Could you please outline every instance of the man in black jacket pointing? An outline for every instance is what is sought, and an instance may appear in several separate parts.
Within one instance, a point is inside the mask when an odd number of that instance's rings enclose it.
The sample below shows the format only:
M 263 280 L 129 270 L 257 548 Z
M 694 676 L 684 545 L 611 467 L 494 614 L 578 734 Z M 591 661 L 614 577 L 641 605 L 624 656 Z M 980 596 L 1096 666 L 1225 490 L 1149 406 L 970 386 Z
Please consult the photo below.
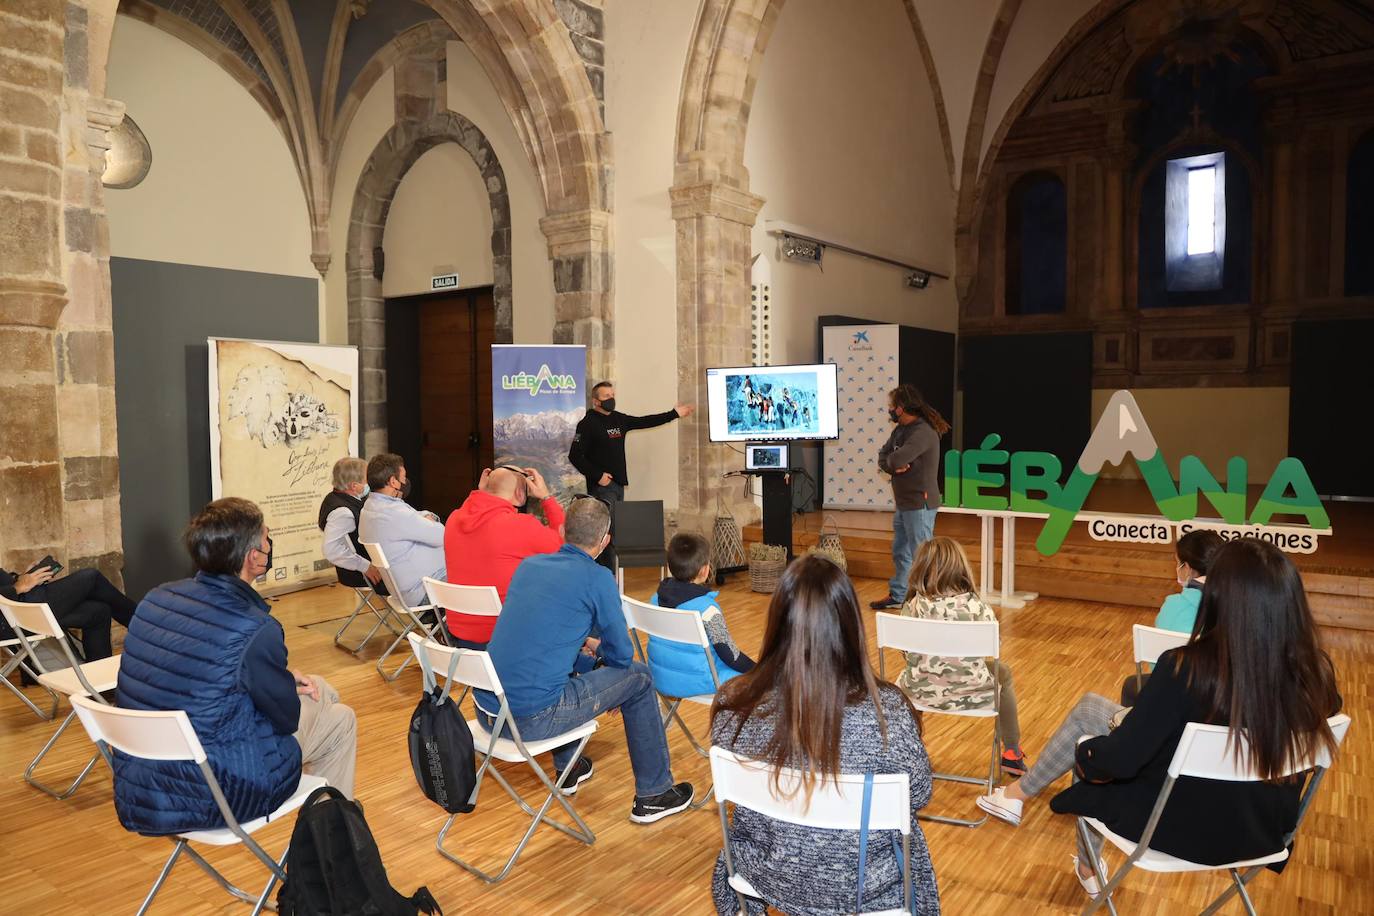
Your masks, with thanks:
M 577 426 L 569 454 L 570 463 L 585 476 L 587 493 L 609 503 L 624 500 L 624 488 L 628 485 L 624 438 L 629 431 L 653 428 L 693 414 L 694 405 L 679 404 L 672 410 L 646 416 L 631 416 L 615 410 L 615 389 L 612 382 L 604 381 L 592 387 L 592 406 Z M 615 566 L 614 541 L 598 558 L 598 562 L 612 570 Z

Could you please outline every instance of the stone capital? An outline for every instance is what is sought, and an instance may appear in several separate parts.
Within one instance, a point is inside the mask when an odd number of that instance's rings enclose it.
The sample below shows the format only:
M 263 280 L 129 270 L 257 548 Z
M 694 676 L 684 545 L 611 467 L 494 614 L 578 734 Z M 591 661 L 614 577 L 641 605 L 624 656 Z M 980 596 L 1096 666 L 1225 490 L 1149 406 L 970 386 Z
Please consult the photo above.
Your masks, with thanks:
M 86 99 L 87 124 L 85 138 L 89 152 L 92 169 L 98 176 L 104 173 L 107 154 L 112 145 L 111 133 L 123 122 L 126 106 L 124 102 L 107 98 L 91 96 Z
M 67 292 L 64 284 L 50 281 L 0 277 L 0 327 L 31 327 L 55 330 L 62 311 L 67 301 Z
M 690 219 L 702 216 L 710 216 L 752 228 L 765 201 L 762 197 L 718 181 L 709 181 L 692 184 L 678 185 L 669 190 L 674 220 Z
M 551 214 L 541 219 L 539 225 L 548 242 L 550 258 L 610 250 L 612 215 L 609 211 L 586 208 L 560 213 Z

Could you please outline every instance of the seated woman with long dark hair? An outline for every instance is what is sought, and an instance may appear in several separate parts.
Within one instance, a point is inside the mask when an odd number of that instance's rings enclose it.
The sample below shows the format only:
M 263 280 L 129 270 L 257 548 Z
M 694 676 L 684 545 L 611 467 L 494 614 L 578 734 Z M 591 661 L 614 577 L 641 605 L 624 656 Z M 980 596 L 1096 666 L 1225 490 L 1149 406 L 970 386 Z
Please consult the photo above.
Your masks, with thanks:
M 1276 547 L 1251 537 L 1226 543 L 1213 560 L 1190 643 L 1163 654 L 1132 709 L 1113 730 L 1109 722 L 1123 707 L 1094 694 L 1086 695 L 1052 737 L 1039 761 L 1020 779 L 977 800 L 981 808 L 1012 824 L 1019 824 L 1023 804 L 1072 768 L 1082 778 L 1050 801 L 1054 812 L 1094 817 L 1123 838 L 1139 840 L 1187 722 L 1227 725 L 1246 734 L 1250 765 L 1266 782 L 1240 783 L 1184 778 L 1177 782 L 1150 844 L 1155 850 L 1208 866 L 1262 856 L 1278 851 L 1297 821 L 1302 780 L 1279 778 L 1294 754 L 1301 758 L 1319 746 L 1335 747 L 1327 721 L 1341 706 L 1332 663 L 1322 648 L 1297 569 Z M 1090 895 L 1099 892 L 1086 849 L 1076 857 L 1078 877 Z M 1100 854 L 1101 838 L 1095 836 L 1093 855 Z M 1081 736 L 1097 736 L 1078 745 Z
M 931 771 L 917 715 L 903 693 L 892 684 L 877 681 L 868 659 L 864 627 L 854 589 L 845 572 L 829 561 L 815 556 L 798 559 L 784 572 L 770 604 L 761 655 L 753 670 L 722 685 L 712 710 L 711 743 L 740 755 L 767 762 L 776 774 L 782 766 L 800 771 L 807 799 L 816 786 L 841 773 L 908 773 L 912 805 L 911 874 L 917 914 L 939 914 L 939 900 L 932 863 L 914 813 L 928 803 L 931 793 Z M 807 828 L 777 821 L 737 806 L 730 829 L 733 865 L 765 899 L 749 903 L 749 914 L 764 912 L 764 902 L 793 916 L 852 912 L 857 896 L 858 832 Z M 864 909 L 878 910 L 902 907 L 902 874 L 890 836 L 874 834 L 868 840 Z M 714 870 L 712 892 L 719 914 L 735 914 L 739 903 L 727 880 L 723 853 Z

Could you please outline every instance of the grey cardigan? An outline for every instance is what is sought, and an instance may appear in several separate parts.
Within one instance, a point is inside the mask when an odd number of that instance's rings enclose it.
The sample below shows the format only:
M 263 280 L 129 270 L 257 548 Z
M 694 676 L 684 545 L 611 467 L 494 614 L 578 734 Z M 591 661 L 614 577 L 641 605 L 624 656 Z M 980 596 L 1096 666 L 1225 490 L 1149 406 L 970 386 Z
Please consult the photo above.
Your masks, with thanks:
M 773 908 L 795 916 L 819 916 L 853 911 L 857 892 L 858 832 L 812 829 L 776 821 L 744 808 L 735 808 L 729 832 L 736 871 L 745 876 Z M 844 773 L 907 773 L 910 781 L 912 834 L 910 867 L 916 904 L 914 913 L 929 916 L 941 912 L 932 862 L 915 813 L 929 802 L 932 789 L 931 767 L 910 704 L 896 686 L 880 685 L 883 712 L 887 723 L 887 739 L 884 743 L 873 706 L 867 699 L 846 708 L 841 730 L 840 767 Z M 890 832 L 876 832 L 869 836 L 864 899 L 865 911 L 901 907 L 901 878 Z M 777 721 L 770 710 L 761 708 L 735 737 L 737 717 L 724 711 L 716 716 L 711 729 L 712 744 L 746 756 L 761 756 Z M 719 913 L 736 913 L 738 904 L 726 881 L 722 852 L 713 875 L 713 896 Z
M 921 419 L 906 425 L 897 424 L 879 452 L 878 461 L 880 469 L 891 475 L 895 501 L 897 510 L 936 509 L 942 505 L 939 487 L 939 467 L 940 463 L 939 436 L 927 421 Z M 909 470 L 900 474 L 894 473 L 896 469 L 909 464 Z

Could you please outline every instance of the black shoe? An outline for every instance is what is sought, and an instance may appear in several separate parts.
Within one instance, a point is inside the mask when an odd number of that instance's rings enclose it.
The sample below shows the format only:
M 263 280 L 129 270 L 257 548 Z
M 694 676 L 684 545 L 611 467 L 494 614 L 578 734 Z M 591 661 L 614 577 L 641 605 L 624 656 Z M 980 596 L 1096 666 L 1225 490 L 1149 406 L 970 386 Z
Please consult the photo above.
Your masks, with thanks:
M 902 607 L 902 602 L 888 595 L 883 598 L 870 603 L 870 608 L 876 610 L 883 610 Z
M 579 786 L 593 775 L 594 769 L 592 759 L 586 756 L 580 756 L 571 767 L 571 771 L 567 776 L 561 791 L 563 795 L 568 796 L 576 794 Z
M 642 824 L 652 823 L 663 818 L 679 812 L 689 807 L 694 798 L 694 789 L 690 782 L 681 782 L 665 792 L 655 796 L 645 797 L 636 796 L 630 817 L 632 822 Z

